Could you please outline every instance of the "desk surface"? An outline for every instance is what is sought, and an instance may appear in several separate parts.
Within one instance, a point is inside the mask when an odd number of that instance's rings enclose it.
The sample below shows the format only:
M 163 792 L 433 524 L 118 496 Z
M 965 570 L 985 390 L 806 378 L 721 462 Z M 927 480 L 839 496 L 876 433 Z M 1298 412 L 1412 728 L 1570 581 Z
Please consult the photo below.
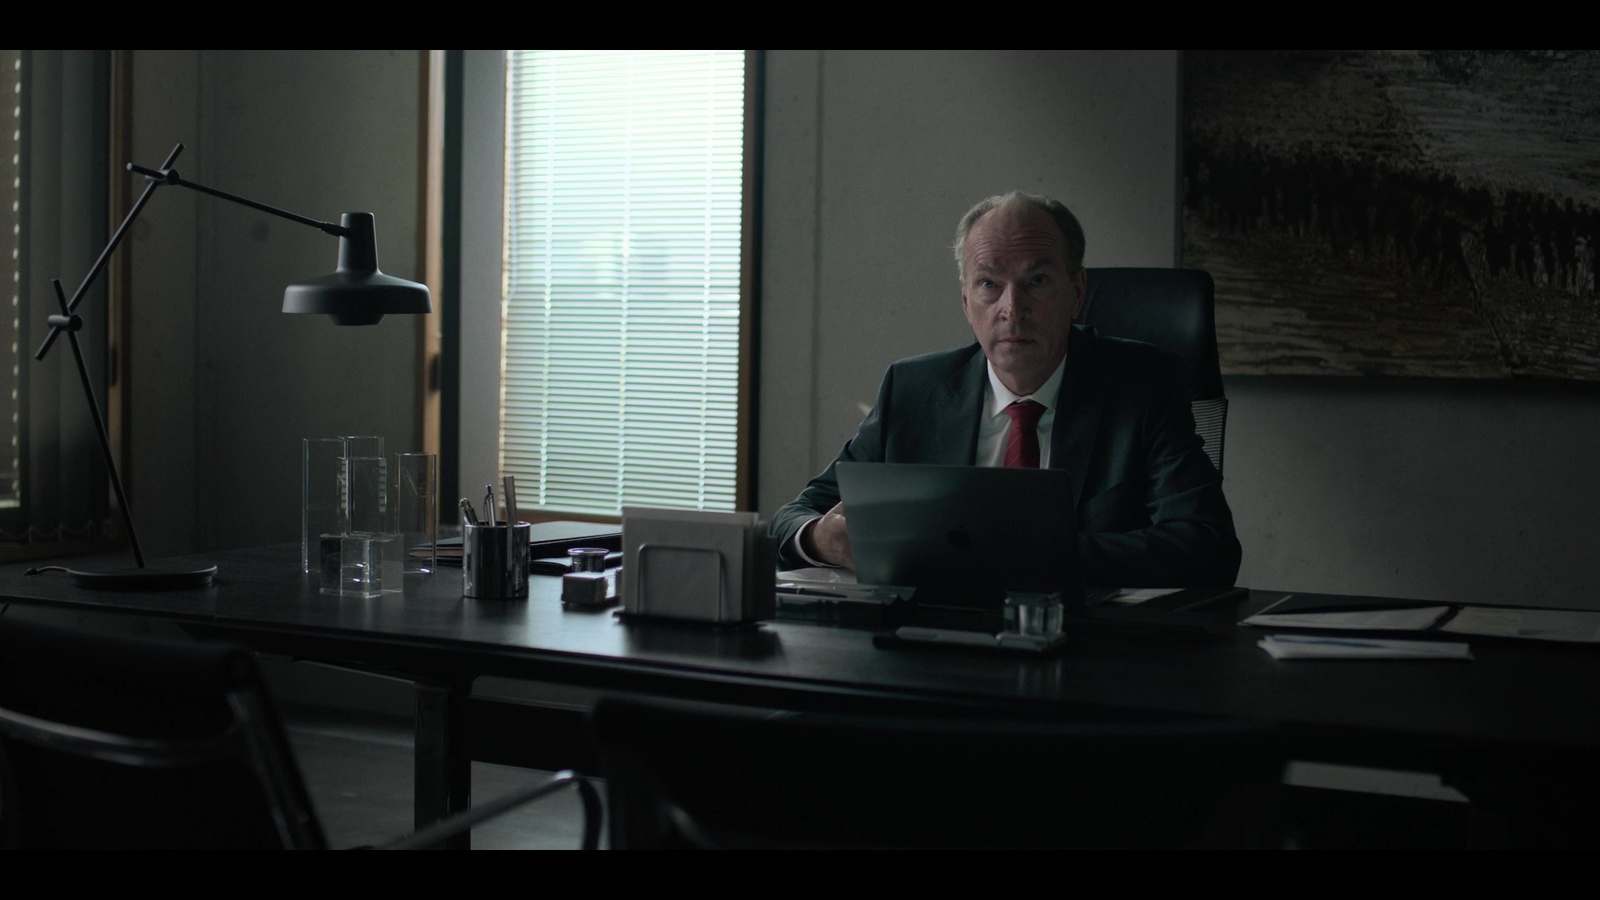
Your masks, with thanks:
M 210 588 L 175 592 L 113 593 L 76 588 L 60 572 L 25 576 L 26 565 L 0 566 L 0 598 L 23 604 L 159 617 L 204 633 L 235 637 L 259 650 L 444 680 L 496 676 L 732 703 L 807 709 L 885 709 L 916 705 L 987 710 L 1029 716 L 1136 714 L 1229 716 L 1280 723 L 1290 732 L 1299 758 L 1442 771 L 1490 759 L 1503 763 L 1589 761 L 1600 747 L 1600 695 L 1591 689 L 1600 668 L 1596 648 L 1474 640 L 1475 661 L 1278 661 L 1255 646 L 1260 631 L 1240 626 L 1214 642 L 1186 642 L 1145 635 L 1085 634 L 1058 654 L 1044 658 L 981 655 L 949 650 L 877 649 L 868 630 L 781 621 L 746 630 L 714 631 L 690 625 L 621 622 L 610 613 L 565 611 L 559 603 L 559 579 L 536 577 L 529 601 L 464 600 L 456 570 L 409 579 L 405 593 L 370 600 L 322 595 L 313 578 L 297 573 L 298 548 L 287 546 L 216 554 L 218 581 Z M 1237 618 L 1283 596 L 1277 591 L 1253 591 Z

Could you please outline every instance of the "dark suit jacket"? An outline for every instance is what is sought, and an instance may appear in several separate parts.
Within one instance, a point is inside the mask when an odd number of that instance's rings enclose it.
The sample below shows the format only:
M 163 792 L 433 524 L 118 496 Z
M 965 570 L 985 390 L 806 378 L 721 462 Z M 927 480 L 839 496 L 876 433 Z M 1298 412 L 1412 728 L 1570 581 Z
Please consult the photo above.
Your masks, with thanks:
M 1154 587 L 1234 584 L 1242 555 L 1219 475 L 1203 451 L 1187 398 L 1179 393 L 1175 357 L 1151 345 L 1106 336 L 1074 326 L 1051 437 L 1051 468 L 1068 468 L 1073 485 L 1084 579 L 1089 584 Z M 975 461 L 979 419 L 987 378 L 985 357 L 976 343 L 964 348 L 933 353 L 897 362 L 886 373 L 875 405 L 835 459 L 972 466 Z M 832 462 L 772 521 L 772 534 L 780 543 L 780 565 L 788 569 L 806 564 L 791 551 L 792 538 L 805 521 L 831 508 L 840 498 Z

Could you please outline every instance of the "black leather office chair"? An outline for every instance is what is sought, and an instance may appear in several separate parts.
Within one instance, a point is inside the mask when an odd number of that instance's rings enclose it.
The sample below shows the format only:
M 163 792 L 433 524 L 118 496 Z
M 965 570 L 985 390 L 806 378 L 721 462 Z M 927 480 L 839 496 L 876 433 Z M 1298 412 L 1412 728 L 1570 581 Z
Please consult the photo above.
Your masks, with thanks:
M 775 848 L 1274 847 L 1282 845 L 1277 807 L 1285 756 L 1276 733 L 1266 727 L 1232 722 L 1187 721 L 1055 723 L 790 714 L 665 705 L 606 697 L 596 704 L 591 722 L 607 784 L 611 846 L 616 849 L 669 848 Z
M 236 646 L 78 631 L 0 618 L 0 848 L 45 849 L 326 848 L 326 840 L 277 714 L 264 688 L 252 653 Z M 594 785 L 566 772 L 385 845 L 380 850 L 434 847 L 482 822 L 558 790 L 577 788 L 585 806 L 584 848 L 597 848 L 602 810 Z
M 1217 346 L 1214 316 L 1214 282 L 1206 271 L 1190 269 L 1138 268 L 1087 268 L 1087 294 L 1077 322 L 1113 336 L 1143 341 L 1171 350 L 1180 356 L 1198 432 L 1204 440 L 1204 449 L 1221 474 L 1223 467 L 1223 453 L 1228 401 L 1224 395 Z

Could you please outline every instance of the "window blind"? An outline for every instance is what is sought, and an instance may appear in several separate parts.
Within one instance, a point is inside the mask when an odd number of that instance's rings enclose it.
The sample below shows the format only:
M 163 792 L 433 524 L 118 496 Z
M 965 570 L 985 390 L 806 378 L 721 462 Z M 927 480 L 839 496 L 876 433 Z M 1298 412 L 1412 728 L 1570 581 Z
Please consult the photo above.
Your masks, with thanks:
M 22 273 L 23 140 L 24 128 L 23 58 L 21 50 L 0 50 L 0 87 L 4 91 L 6 118 L 5 127 L 0 130 L 0 279 L 3 283 L 4 308 L 0 310 L 0 508 L 15 508 L 21 505 L 22 402 L 23 382 L 22 346 L 24 333 L 21 326 L 23 292 Z
M 507 53 L 505 303 L 500 443 L 501 471 L 516 475 L 521 505 L 549 512 L 616 515 L 623 504 L 730 510 L 735 505 L 745 56 L 741 51 L 514 51 Z

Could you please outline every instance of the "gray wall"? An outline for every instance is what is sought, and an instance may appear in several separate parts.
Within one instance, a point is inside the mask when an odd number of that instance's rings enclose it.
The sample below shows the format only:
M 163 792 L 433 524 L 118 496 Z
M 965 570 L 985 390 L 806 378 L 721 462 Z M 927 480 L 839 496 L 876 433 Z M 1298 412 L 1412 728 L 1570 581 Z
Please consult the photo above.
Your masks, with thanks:
M 773 51 L 768 61 L 759 508 L 769 516 L 838 450 L 874 395 L 884 365 L 896 358 L 968 340 L 948 246 L 956 220 L 971 202 L 1016 187 L 1053 194 L 1071 205 L 1086 225 L 1089 265 L 1171 265 L 1175 260 L 1180 57 L 1174 52 L 859 52 Z M 1473 601 L 1600 606 L 1590 587 L 1598 535 L 1589 514 L 1600 498 L 1600 477 L 1589 463 L 1600 434 L 1600 394 L 1590 390 L 1498 383 L 1231 377 L 1226 486 L 1245 551 L 1240 583 L 1262 587 Z
M 1246 553 L 1240 582 L 1261 587 L 1475 602 L 1600 608 L 1593 584 L 1600 541 L 1594 518 L 1600 484 L 1593 462 L 1600 435 L 1600 402 L 1592 390 L 1507 383 L 1229 378 L 1225 386 L 1231 398 L 1225 484 Z
M 301 439 L 346 434 L 382 434 L 390 451 L 417 449 L 416 395 L 418 384 L 415 318 L 392 318 L 370 328 L 337 328 L 322 317 L 281 315 L 283 286 L 333 272 L 338 240 L 302 225 L 178 188 L 163 188 L 145 209 L 132 236 L 130 494 L 146 553 L 154 556 L 298 540 Z M 419 279 L 418 249 L 422 56 L 416 51 L 135 51 L 133 79 L 133 160 L 157 167 L 176 142 L 187 146 L 175 167 L 188 179 L 315 219 L 335 222 L 348 210 L 375 214 L 380 267 L 389 274 Z

